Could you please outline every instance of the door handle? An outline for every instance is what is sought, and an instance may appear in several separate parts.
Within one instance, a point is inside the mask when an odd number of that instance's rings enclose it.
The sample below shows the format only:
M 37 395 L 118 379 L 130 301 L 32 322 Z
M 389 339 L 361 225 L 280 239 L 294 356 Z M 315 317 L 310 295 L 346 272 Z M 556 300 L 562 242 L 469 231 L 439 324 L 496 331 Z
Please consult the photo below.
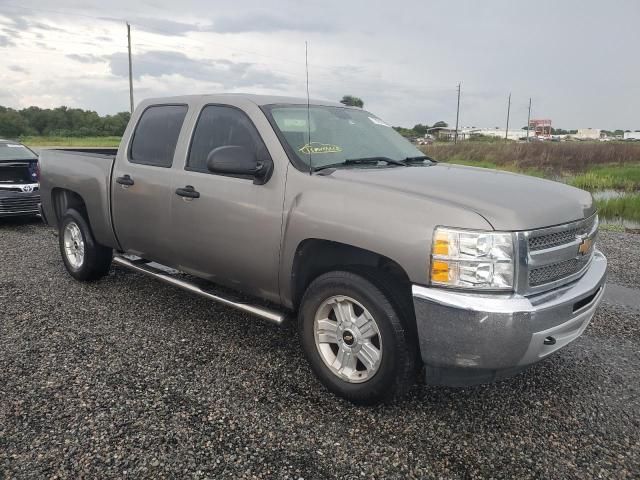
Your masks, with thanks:
M 176 189 L 175 193 L 180 196 L 190 198 L 198 198 L 200 197 L 200 193 L 194 189 L 194 187 L 190 185 L 180 188 Z
M 116 183 L 126 186 L 131 186 L 135 183 L 133 179 L 127 174 L 116 178 Z

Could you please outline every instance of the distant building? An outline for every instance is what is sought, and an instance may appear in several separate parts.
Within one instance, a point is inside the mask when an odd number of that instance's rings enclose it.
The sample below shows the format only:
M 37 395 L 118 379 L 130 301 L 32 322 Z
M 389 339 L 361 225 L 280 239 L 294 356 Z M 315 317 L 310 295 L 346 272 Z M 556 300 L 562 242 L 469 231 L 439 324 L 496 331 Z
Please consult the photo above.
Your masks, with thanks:
M 442 140 L 454 140 L 455 136 L 456 129 L 448 127 L 432 127 L 427 130 L 427 133 L 437 139 Z M 458 140 L 462 140 L 466 138 L 466 133 L 462 129 L 458 129 Z
M 624 132 L 624 140 L 640 140 L 640 131 L 636 131 L 634 132 Z
M 549 119 L 531 119 L 529 123 L 529 130 L 534 136 L 539 137 L 550 139 L 552 134 L 552 121 Z
M 573 135 L 574 138 L 581 140 L 597 140 L 601 138 L 602 134 L 601 129 L 587 128 L 582 129 L 578 129 L 576 134 Z
M 488 136 L 492 137 L 505 138 L 505 129 L 495 128 L 492 129 L 488 128 L 474 128 L 466 131 L 467 135 L 471 137 L 476 136 Z M 527 137 L 527 130 L 523 129 L 518 129 L 516 130 L 509 130 L 506 134 L 506 138 L 510 140 L 519 140 Z

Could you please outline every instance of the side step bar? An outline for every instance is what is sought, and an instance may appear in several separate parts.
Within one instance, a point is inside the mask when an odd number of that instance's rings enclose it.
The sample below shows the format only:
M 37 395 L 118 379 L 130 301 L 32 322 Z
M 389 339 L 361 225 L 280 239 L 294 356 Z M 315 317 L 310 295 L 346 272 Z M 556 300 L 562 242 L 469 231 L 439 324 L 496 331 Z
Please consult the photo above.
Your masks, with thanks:
M 148 275 L 164 282 L 204 297 L 208 299 L 259 317 L 279 325 L 283 323 L 285 319 L 285 314 L 278 311 L 260 306 L 242 302 L 223 297 L 219 294 L 206 291 L 194 283 L 189 282 L 175 277 L 169 273 L 170 269 L 162 269 L 156 268 L 141 259 L 132 260 L 120 255 L 114 255 L 113 262 L 118 265 L 128 268 L 134 271 Z

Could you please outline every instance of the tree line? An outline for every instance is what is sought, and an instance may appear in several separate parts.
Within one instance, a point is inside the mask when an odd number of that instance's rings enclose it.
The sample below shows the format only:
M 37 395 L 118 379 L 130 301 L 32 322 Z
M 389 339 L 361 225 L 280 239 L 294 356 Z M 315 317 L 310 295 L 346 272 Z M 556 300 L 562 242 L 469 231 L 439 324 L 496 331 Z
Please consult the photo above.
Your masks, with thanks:
M 76 137 L 99 136 L 122 136 L 130 117 L 130 112 L 122 112 L 112 115 L 99 116 L 95 111 L 64 107 L 64 106 L 52 109 L 44 109 L 34 106 L 18 110 L 0 106 L 0 137 L 17 138 L 23 136 L 53 136 Z

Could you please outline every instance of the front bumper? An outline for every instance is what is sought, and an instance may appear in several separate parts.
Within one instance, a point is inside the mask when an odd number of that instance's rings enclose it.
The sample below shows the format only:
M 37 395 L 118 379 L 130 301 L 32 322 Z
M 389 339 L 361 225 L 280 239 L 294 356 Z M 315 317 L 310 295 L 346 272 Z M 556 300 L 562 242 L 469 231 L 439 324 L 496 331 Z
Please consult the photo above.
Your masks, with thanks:
M 603 296 L 606 278 L 607 260 L 601 252 L 595 250 L 590 266 L 583 276 L 571 284 L 533 296 L 527 297 L 515 294 L 478 294 L 414 285 L 412 289 L 422 358 L 427 368 L 427 381 L 431 383 L 458 386 L 489 382 L 513 375 L 527 366 L 541 360 L 574 340 L 584 332 Z

